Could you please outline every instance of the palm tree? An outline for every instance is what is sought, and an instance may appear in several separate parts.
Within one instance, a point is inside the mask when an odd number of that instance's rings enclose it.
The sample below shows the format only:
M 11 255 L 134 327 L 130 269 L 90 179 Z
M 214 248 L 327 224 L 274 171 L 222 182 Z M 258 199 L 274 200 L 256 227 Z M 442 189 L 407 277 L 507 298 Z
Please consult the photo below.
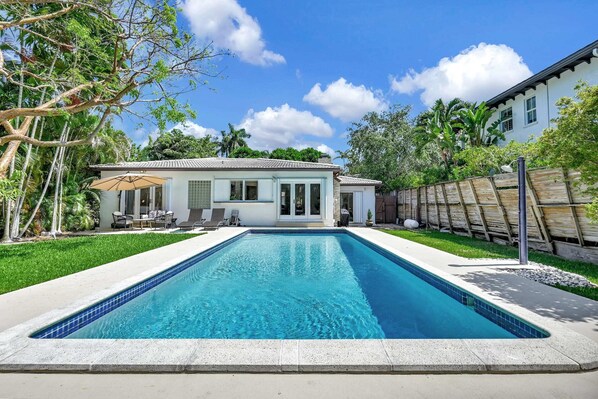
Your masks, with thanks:
M 431 142 L 435 143 L 447 172 L 451 169 L 453 154 L 460 150 L 463 146 L 461 131 L 460 111 L 467 107 L 466 103 L 456 97 L 445 104 L 442 99 L 438 99 L 430 110 L 421 114 L 418 118 L 416 130 L 418 134 L 416 140 L 421 148 Z
M 221 131 L 222 137 L 221 141 L 219 143 L 219 150 L 220 154 L 227 157 L 236 149 L 242 147 L 246 147 L 248 142 L 244 141 L 252 136 L 243 128 L 241 129 L 237 129 L 230 123 L 228 124 L 229 132 Z
M 495 121 L 487 130 L 486 126 L 493 113 L 487 106 L 485 102 L 478 105 L 474 104 L 466 108 L 462 109 L 459 113 L 461 121 L 461 125 L 465 137 L 469 145 L 473 147 L 486 146 L 496 144 L 500 139 L 504 140 L 505 138 L 503 133 L 498 129 L 499 121 Z

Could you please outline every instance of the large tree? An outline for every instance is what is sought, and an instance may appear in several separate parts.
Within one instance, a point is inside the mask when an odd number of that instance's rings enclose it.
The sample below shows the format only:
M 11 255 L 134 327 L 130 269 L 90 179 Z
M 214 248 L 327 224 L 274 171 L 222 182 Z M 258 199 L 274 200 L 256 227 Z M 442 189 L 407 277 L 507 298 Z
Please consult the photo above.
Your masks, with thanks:
M 247 147 L 246 139 L 250 138 L 252 136 L 243 128 L 237 129 L 230 123 L 228 124 L 229 132 L 221 131 L 221 140 L 219 143 L 219 150 L 220 154 L 224 156 L 228 156 L 237 149 L 243 147 Z
M 53 146 L 62 147 L 93 143 L 110 113 L 130 112 L 151 114 L 163 130 L 166 121 L 181 122 L 193 113 L 188 107 L 177 102 L 177 94 L 202 83 L 201 75 L 210 73 L 206 61 L 215 55 L 210 46 L 197 46 L 190 35 L 179 31 L 174 0 L 3 0 L 0 10 L 0 77 L 4 92 L 18 93 L 0 113 L 0 149 L 0 178 L 5 178 L 22 142 L 43 147 Z M 63 138 L 35 136 L 34 127 L 38 118 L 74 115 L 83 112 L 90 112 L 98 116 L 96 125 L 85 137 L 69 140 Z M 181 77 L 188 78 L 188 85 L 172 84 Z M 145 103 L 148 107 L 133 106 Z
M 410 107 L 395 106 L 387 111 L 380 113 L 372 112 L 365 115 L 360 122 L 354 123 L 347 131 L 349 148 L 341 154 L 341 158 L 346 160 L 346 173 L 360 177 L 381 180 L 383 184 L 382 191 L 390 191 L 408 184 L 407 182 L 422 163 L 428 162 L 428 154 L 421 157 L 416 157 L 416 133 L 409 119 Z
M 559 116 L 553 120 L 554 126 L 544 130 L 539 140 L 541 155 L 553 165 L 569 169 L 575 169 L 580 171 L 580 179 L 586 186 L 588 191 L 593 197 L 593 203 L 587 207 L 589 216 L 598 223 L 598 85 L 590 86 L 584 83 L 576 86 L 576 98 L 564 97 L 556 102 L 559 109 Z
M 180 129 L 172 129 L 171 131 L 163 132 L 154 140 L 150 140 L 149 144 L 142 150 L 142 158 L 148 160 L 160 160 L 213 157 L 217 156 L 218 144 L 211 136 L 207 136 L 198 138 L 190 135 L 185 135 Z

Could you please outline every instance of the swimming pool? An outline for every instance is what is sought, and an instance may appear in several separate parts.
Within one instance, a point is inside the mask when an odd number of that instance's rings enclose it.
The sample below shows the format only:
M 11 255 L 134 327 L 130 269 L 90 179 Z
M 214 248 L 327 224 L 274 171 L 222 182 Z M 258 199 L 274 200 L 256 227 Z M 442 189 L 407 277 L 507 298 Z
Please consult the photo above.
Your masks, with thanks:
M 545 332 L 398 257 L 343 230 L 274 232 L 257 229 L 238 236 L 34 334 L 33 338 L 160 338 L 295 339 L 448 338 L 542 338 L 548 336 Z

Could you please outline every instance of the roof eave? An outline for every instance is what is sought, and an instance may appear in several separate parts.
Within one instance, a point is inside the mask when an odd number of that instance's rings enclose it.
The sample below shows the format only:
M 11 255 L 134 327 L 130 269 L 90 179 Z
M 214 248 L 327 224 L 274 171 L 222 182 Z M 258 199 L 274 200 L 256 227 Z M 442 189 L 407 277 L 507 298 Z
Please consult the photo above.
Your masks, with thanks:
M 560 76 L 564 72 L 568 70 L 572 70 L 578 65 L 584 62 L 590 62 L 593 57 L 593 50 L 598 47 L 598 40 L 597 40 L 572 54 L 564 58 L 527 79 L 485 102 L 489 108 L 496 108 L 502 104 L 514 98 L 520 94 L 525 94 L 526 90 L 534 89 L 541 84 L 546 84 L 548 80 L 556 76 Z

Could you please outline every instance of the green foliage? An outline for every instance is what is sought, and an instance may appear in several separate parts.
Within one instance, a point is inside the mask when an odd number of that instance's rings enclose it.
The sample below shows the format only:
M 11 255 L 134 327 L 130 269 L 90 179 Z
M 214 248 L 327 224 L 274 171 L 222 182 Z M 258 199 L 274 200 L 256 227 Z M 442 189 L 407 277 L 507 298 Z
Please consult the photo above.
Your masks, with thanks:
M 540 152 L 550 164 L 568 169 L 580 170 L 580 181 L 588 186 L 588 193 L 598 197 L 598 85 L 590 86 L 584 83 L 576 85 L 576 99 L 565 97 L 556 102 L 559 109 L 559 116 L 554 120 L 555 126 L 545 129 L 539 140 Z M 588 210 L 594 221 L 598 221 L 596 214 L 596 198 Z
M 190 135 L 185 135 L 180 129 L 173 129 L 170 131 L 163 132 L 154 140 L 150 140 L 149 144 L 142 150 L 142 159 L 147 160 L 157 160 L 180 159 L 193 158 L 212 157 L 216 156 L 218 144 L 211 136 L 207 136 L 198 138 Z
M 221 131 L 221 139 L 219 143 L 219 150 L 220 154 L 227 157 L 238 148 L 243 147 L 247 147 L 247 143 L 248 142 L 244 141 L 252 136 L 246 132 L 245 129 L 235 129 L 234 125 L 230 123 L 228 124 L 229 132 Z
M 427 230 L 412 231 L 408 230 L 383 230 L 384 232 L 434 248 L 459 256 L 467 258 L 518 259 L 518 248 L 497 244 L 473 238 Z M 528 255 L 531 261 L 555 267 L 565 271 L 579 274 L 587 278 L 594 283 L 598 285 L 598 269 L 595 265 L 585 262 L 569 260 L 545 253 L 531 250 Z M 598 301 L 598 288 L 570 288 L 558 286 L 557 288 L 563 289 Z
M 315 149 L 310 147 L 300 150 L 290 147 L 284 149 L 282 148 L 278 148 L 274 150 L 270 153 L 270 159 L 281 159 L 298 161 L 311 162 L 317 162 L 323 154 L 319 151 Z
M 370 221 L 372 220 L 373 213 L 372 215 L 371 209 L 368 209 L 367 216 L 367 220 Z
M 469 147 L 455 155 L 455 161 L 458 165 L 452 169 L 451 179 L 458 180 L 478 176 L 487 176 L 501 173 L 501 166 L 508 165 L 516 169 L 516 162 L 519 156 L 524 156 L 527 168 L 532 168 L 548 166 L 547 162 L 540 156 L 538 144 L 530 140 L 526 143 L 520 143 L 513 141 L 509 142 L 506 146 L 502 147 L 494 145 L 488 146 Z
M 417 131 L 413 128 L 409 119 L 410 107 L 394 106 L 387 111 L 381 113 L 371 112 L 364 116 L 361 121 L 354 123 L 347 131 L 349 150 L 340 153 L 340 157 L 346 161 L 345 169 L 348 174 L 365 178 L 383 181 L 382 191 L 386 192 L 413 184 L 417 184 L 418 180 L 417 173 L 429 166 L 439 162 L 438 151 L 424 151 L 423 148 L 434 148 L 435 143 L 424 144 L 421 151 L 417 152 Z
M 497 128 L 501 121 L 496 121 L 488 128 L 486 127 L 489 119 L 491 118 L 494 112 L 488 108 L 485 101 L 478 105 L 473 104 L 463 109 L 459 112 L 459 116 L 460 122 L 457 126 L 461 128 L 462 139 L 471 147 L 475 147 L 495 145 L 500 141 L 505 140 L 505 135 Z
M 269 151 L 264 151 L 254 150 L 246 146 L 242 146 L 232 151 L 229 155 L 230 158 L 269 158 Z
M 0 201 L 7 200 L 13 200 L 17 198 L 23 192 L 19 188 L 20 173 L 15 173 L 9 178 L 0 178 Z
M 155 234 L 149 233 L 137 235 L 103 235 L 87 237 L 66 238 L 57 240 L 33 243 L 0 246 L 0 294 L 8 292 L 64 276 L 111 262 L 156 248 L 198 236 L 195 234 Z

